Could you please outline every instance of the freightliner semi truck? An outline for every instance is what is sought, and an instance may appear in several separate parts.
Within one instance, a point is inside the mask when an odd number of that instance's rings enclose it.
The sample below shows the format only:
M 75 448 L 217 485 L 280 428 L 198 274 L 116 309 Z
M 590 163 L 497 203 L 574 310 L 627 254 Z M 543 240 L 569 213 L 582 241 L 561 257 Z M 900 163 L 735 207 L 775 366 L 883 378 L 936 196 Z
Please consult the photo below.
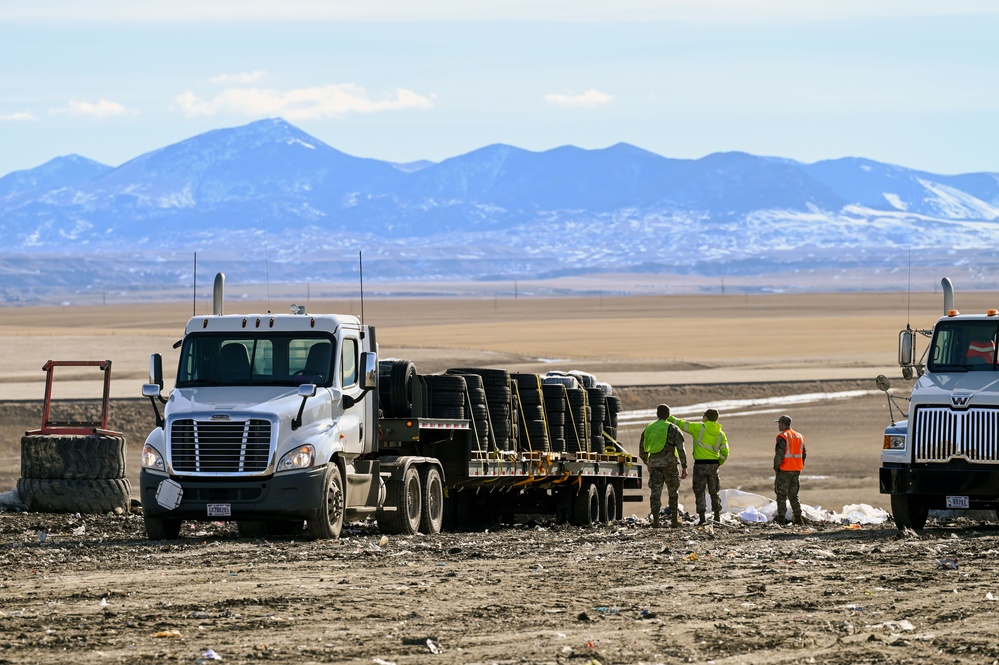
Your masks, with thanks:
M 905 380 L 916 378 L 909 403 L 907 419 L 895 421 L 885 429 L 880 472 L 880 492 L 891 496 L 892 515 L 899 529 L 924 527 L 930 510 L 993 510 L 999 507 L 999 366 L 996 355 L 999 309 L 973 314 L 961 314 L 954 308 L 954 290 L 949 278 L 942 279 L 944 298 L 944 314 L 931 329 L 918 330 L 908 327 L 899 334 L 899 361 Z M 929 343 L 921 357 L 917 350 L 917 340 L 929 337 Z M 878 379 L 879 387 L 887 391 L 891 384 L 881 375 Z
M 580 526 L 621 517 L 624 502 L 641 498 L 625 491 L 642 488 L 641 466 L 616 442 L 616 416 L 621 402 L 608 385 L 583 372 L 520 374 L 494 368 L 453 368 L 439 374 L 420 375 L 410 360 L 379 359 L 375 328 L 350 315 L 310 314 L 295 305 L 291 314 L 224 314 L 224 274 L 216 276 L 213 314 L 190 318 L 180 342 L 176 384 L 164 395 L 162 357 L 151 356 L 150 381 L 141 391 L 153 404 L 157 421 L 142 449 L 139 492 L 149 539 L 176 539 L 183 521 L 236 521 L 240 535 L 258 537 L 306 532 L 316 539 L 338 538 L 345 522 L 373 519 L 383 533 L 395 534 L 436 533 L 444 529 L 468 529 L 525 514 L 545 514 Z

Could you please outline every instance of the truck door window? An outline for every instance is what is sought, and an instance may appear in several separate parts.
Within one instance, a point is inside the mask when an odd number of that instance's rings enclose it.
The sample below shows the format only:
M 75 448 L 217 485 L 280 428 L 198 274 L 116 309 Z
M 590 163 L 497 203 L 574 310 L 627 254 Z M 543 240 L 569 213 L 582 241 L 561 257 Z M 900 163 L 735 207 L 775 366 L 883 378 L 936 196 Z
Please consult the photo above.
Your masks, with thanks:
M 344 388 L 356 385 L 358 378 L 358 345 L 357 340 L 349 338 L 343 339 L 341 362 L 341 383 Z

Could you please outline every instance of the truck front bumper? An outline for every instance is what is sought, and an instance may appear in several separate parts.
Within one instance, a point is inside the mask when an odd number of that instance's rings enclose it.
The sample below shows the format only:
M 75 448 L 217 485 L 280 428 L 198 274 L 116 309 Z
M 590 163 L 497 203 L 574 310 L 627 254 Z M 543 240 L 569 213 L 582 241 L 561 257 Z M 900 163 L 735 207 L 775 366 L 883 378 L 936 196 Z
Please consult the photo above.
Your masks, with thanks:
M 942 508 L 945 496 L 967 496 L 971 502 L 980 507 L 992 506 L 999 498 L 999 469 L 982 469 L 969 466 L 971 465 L 923 467 L 885 465 L 880 468 L 879 478 L 880 492 L 884 494 L 912 494 L 938 497 Z
M 144 512 L 148 517 L 191 520 L 254 520 L 277 519 L 310 519 L 315 517 L 324 499 L 325 468 L 320 467 L 297 472 L 290 472 L 274 475 L 264 479 L 226 478 L 189 478 L 171 477 L 141 469 L 139 478 L 140 497 Z M 175 507 L 166 507 L 159 502 L 156 495 L 161 483 L 170 479 L 181 487 L 180 503 Z

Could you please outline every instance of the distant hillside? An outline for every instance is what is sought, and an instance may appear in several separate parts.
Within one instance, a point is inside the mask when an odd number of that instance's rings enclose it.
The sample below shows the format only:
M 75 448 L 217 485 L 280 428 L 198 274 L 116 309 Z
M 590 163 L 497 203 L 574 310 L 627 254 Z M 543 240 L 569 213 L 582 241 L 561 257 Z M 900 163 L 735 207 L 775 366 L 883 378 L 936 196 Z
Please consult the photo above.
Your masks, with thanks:
M 496 144 L 438 162 L 396 164 L 346 155 L 279 118 L 209 132 L 137 157 L 115 168 L 72 155 L 0 178 L 0 298 L 18 301 L 52 291 L 176 288 L 190 283 L 193 251 L 243 281 L 261 281 L 260 266 L 266 262 L 267 279 L 282 281 L 341 281 L 355 279 L 359 249 L 375 269 L 367 277 L 374 280 L 459 280 L 532 279 L 571 274 L 623 272 L 745 276 L 765 272 L 835 271 L 875 266 L 897 267 L 914 257 L 925 265 L 967 263 L 991 271 L 999 234 L 999 173 L 938 175 L 858 158 L 806 163 L 742 153 L 716 153 L 697 160 L 669 159 L 624 143 L 595 151 L 566 146 L 538 153 Z

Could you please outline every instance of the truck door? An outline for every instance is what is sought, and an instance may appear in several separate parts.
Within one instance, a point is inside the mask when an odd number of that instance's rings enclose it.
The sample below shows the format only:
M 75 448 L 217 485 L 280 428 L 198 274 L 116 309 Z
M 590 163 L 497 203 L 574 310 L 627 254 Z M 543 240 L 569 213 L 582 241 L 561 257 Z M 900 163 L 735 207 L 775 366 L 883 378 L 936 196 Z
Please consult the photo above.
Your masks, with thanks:
M 361 398 L 362 392 L 359 383 L 359 351 L 360 347 L 359 338 L 355 336 L 345 335 L 340 346 L 340 388 L 344 396 L 355 398 Z M 343 412 L 340 422 L 343 448 L 345 452 L 359 454 L 363 452 L 365 400 L 355 399 L 353 404 Z

